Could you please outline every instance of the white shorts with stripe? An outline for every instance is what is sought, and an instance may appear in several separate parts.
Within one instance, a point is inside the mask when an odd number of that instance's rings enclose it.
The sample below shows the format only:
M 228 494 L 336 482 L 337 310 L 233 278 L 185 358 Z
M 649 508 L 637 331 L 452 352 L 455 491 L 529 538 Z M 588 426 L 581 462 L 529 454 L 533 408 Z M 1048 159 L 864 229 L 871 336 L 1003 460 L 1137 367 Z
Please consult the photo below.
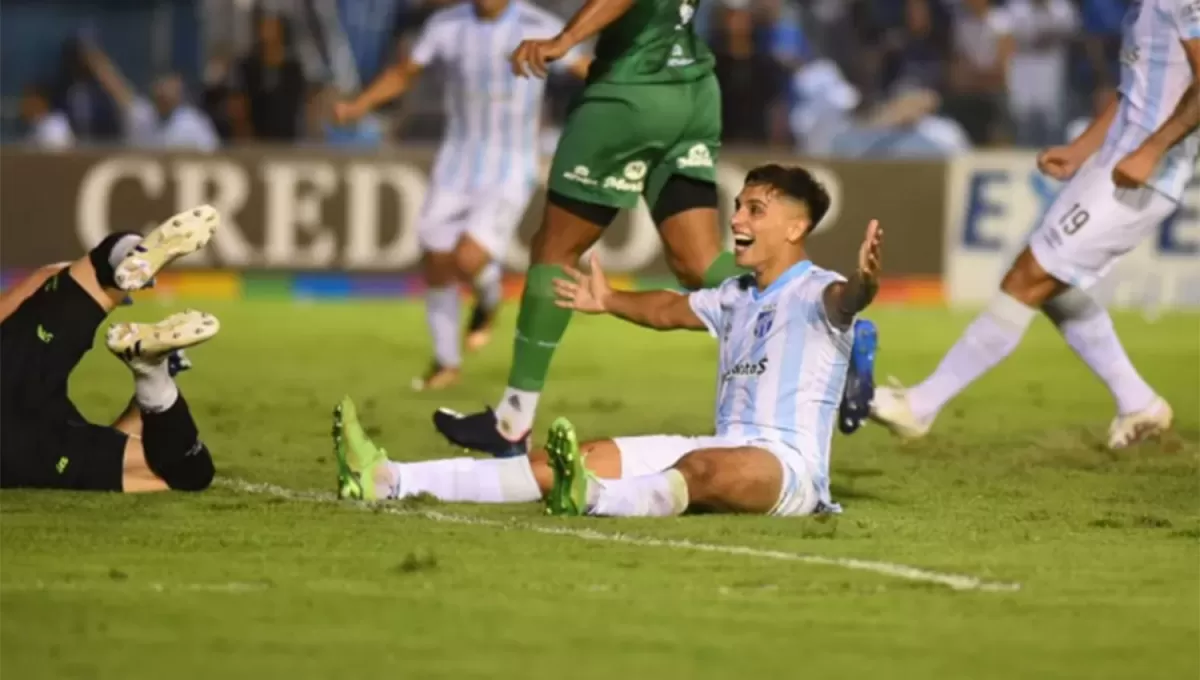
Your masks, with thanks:
M 502 260 L 523 218 L 532 196 L 532 188 L 501 189 L 472 193 L 432 186 L 426 195 L 417 226 L 418 241 L 425 252 L 444 253 L 451 252 L 464 235 L 476 242 L 496 261 Z
M 1138 245 L 1178 208 L 1178 204 L 1163 194 L 1149 187 L 1129 189 L 1116 187 L 1111 176 L 1116 162 L 1101 162 L 1097 153 L 1086 163 L 1060 192 L 1030 237 L 1029 245 L 1036 260 L 1048 273 L 1061 282 L 1086 290 L 1105 277 L 1122 257 Z
M 779 516 L 798 516 L 811 514 L 819 507 L 819 494 L 808 465 L 799 451 L 777 441 L 758 439 L 745 439 L 711 436 L 649 435 L 645 436 L 619 437 L 613 439 L 621 454 L 622 478 L 653 474 L 670 468 L 688 453 L 701 449 L 751 447 L 760 448 L 772 453 L 779 461 L 783 469 L 783 484 L 778 502 L 769 514 Z

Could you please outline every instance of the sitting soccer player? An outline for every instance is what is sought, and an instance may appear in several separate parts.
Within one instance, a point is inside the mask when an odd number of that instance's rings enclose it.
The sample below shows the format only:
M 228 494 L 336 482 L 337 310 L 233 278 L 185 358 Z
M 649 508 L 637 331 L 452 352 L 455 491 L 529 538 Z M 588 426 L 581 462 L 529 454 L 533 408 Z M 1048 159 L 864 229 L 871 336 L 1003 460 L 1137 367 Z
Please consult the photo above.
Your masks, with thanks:
M 657 330 L 707 330 L 721 341 L 715 435 L 695 437 L 664 435 L 606 439 L 579 445 L 570 422 L 559 418 L 551 428 L 545 450 L 526 457 L 486 460 L 463 458 L 407 464 L 394 463 L 367 438 L 348 397 L 335 410 L 334 437 L 339 469 L 339 497 L 386 500 L 426 493 L 450 502 L 531 502 L 543 497 L 551 515 L 676 516 L 689 509 L 798 516 L 837 508 L 829 497 L 829 464 L 832 433 L 850 359 L 854 319 L 874 298 L 880 266 L 882 230 L 872 221 L 859 254 L 857 271 L 848 280 L 807 261 L 805 238 L 825 214 L 831 201 L 823 187 L 803 168 L 767 165 L 748 172 L 733 221 L 736 262 L 754 273 L 727 280 L 720 287 L 682 295 L 671 291 L 613 292 L 594 258 L 589 275 L 568 269 L 570 278 L 555 281 L 559 305 L 586 313 L 605 313 Z
M 197 491 L 209 487 L 214 475 L 214 464 L 171 374 L 184 367 L 178 351 L 206 341 L 215 335 L 220 327 L 215 317 L 196 311 L 181 312 L 155 324 L 115 323 L 107 332 L 105 345 L 133 371 L 135 396 L 129 408 L 111 427 L 88 423 L 67 396 L 70 373 L 92 345 L 98 326 L 129 292 L 146 286 L 165 265 L 206 245 L 220 222 L 216 209 L 204 206 L 171 217 L 144 238 L 132 232 L 112 234 L 80 260 L 44 267 L 0 297 L 0 464 L 0 487 L 14 487 L 145 492 L 171 489 Z

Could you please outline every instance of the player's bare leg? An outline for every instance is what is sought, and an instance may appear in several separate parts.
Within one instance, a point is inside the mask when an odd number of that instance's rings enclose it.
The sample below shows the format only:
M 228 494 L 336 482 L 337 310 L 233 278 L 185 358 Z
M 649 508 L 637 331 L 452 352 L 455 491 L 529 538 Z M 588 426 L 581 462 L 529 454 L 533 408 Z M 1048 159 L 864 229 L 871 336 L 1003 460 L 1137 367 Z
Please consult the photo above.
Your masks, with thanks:
M 768 514 L 779 510 L 787 474 L 781 461 L 769 451 L 753 447 L 699 449 L 685 455 L 669 469 L 656 473 L 625 478 L 604 480 L 589 472 L 593 464 L 576 442 L 574 428 L 564 419 L 558 419 L 552 426 L 547 439 L 547 454 L 553 480 L 546 497 L 546 506 L 548 514 L 570 516 L 584 515 L 643 517 L 680 515 L 689 510 L 731 513 Z M 811 492 L 806 499 L 796 501 L 815 507 L 815 495 Z
M 187 405 L 174 381 L 169 358 L 177 351 L 206 342 L 218 333 L 220 326 L 215 316 L 190 310 L 172 315 L 157 323 L 118 323 L 111 326 L 106 335 L 107 348 L 128 366 L 134 375 L 135 396 L 131 406 L 113 426 L 130 436 L 126 440 L 122 488 L 126 492 L 160 491 L 170 489 L 197 491 L 207 488 L 216 472 L 208 449 L 201 441 Z
M 744 272 L 735 264 L 733 253 L 724 250 L 722 240 L 724 230 L 720 228 L 716 185 L 676 175 L 669 178 L 660 192 L 652 213 L 660 232 L 668 265 L 682 286 L 689 289 L 718 286 L 724 280 Z
M 469 352 L 477 352 L 490 343 L 494 323 L 501 301 L 502 270 L 499 264 L 493 261 L 487 250 L 468 235 L 464 235 L 457 244 L 454 253 L 457 271 L 462 280 L 471 286 L 475 297 L 475 302 L 464 338 L 464 348 Z
M 600 225 L 609 223 L 618 209 L 584 203 L 552 194 L 546 205 L 541 227 L 532 240 L 531 260 L 522 297 L 507 388 L 496 408 L 466 416 L 444 408 L 434 414 L 434 426 L 455 445 L 501 457 L 524 456 L 528 451 L 528 440 L 551 360 L 571 318 L 571 312 L 556 305 L 553 281 L 565 276 L 563 266 L 576 266 L 583 253 L 597 241 L 603 232 Z
M 940 409 L 967 386 L 1014 351 L 1039 308 L 1054 322 L 1070 346 L 1108 386 L 1117 403 L 1118 415 L 1109 428 L 1109 448 L 1120 449 L 1168 430 L 1173 416 L 1169 405 L 1148 386 L 1133 366 L 1118 339 L 1107 311 L 1081 290 L 1075 289 L 1054 278 L 1037 260 L 1030 248 L 1024 249 L 1002 280 L 1000 294 L 966 331 L 929 378 L 912 388 L 877 388 L 871 417 L 904 438 L 920 438 L 928 433 Z
M 424 375 L 413 379 L 412 388 L 418 391 L 444 389 L 458 382 L 462 360 L 459 331 L 461 315 L 459 281 L 454 252 L 425 252 L 423 260 L 423 270 L 426 286 L 426 316 L 434 351 L 433 361 Z

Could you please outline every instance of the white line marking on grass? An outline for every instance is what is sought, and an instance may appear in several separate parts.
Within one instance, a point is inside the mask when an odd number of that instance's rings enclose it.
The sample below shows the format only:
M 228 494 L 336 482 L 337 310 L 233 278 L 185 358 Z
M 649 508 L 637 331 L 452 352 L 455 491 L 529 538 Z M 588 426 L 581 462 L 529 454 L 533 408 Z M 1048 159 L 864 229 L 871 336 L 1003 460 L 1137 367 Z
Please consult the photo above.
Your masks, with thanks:
M 502 521 L 452 514 L 430 510 L 408 509 L 392 506 L 345 502 L 353 506 L 393 515 L 419 517 L 438 522 L 519 530 L 548 535 L 570 536 L 585 540 L 610 542 L 643 547 L 668 548 L 827 566 L 874 573 L 907 580 L 942 585 L 955 590 L 977 590 L 991 592 L 1010 592 L 1020 590 L 1020 583 L 990 582 L 973 576 L 940 572 L 890 562 L 840 557 L 830 557 L 734 545 L 701 543 L 679 539 L 659 539 L 585 529 L 555 527 L 512 520 Z M 222 478 L 216 481 L 216 485 L 245 493 L 295 500 L 325 503 L 340 503 L 332 492 L 299 491 L 267 483 L 255 483 L 237 479 Z

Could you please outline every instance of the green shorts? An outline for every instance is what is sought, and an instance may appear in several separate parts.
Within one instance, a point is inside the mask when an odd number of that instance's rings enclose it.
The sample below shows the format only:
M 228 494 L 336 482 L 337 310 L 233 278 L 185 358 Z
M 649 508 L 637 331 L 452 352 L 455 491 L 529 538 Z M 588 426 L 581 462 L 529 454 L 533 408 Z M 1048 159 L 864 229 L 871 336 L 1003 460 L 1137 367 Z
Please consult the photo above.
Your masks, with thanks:
M 643 195 L 652 209 L 669 176 L 680 175 L 716 183 L 715 168 L 720 142 L 721 126 L 720 92 L 716 77 L 709 77 L 689 83 L 623 85 L 599 83 L 588 86 L 571 108 L 553 159 L 549 180 L 549 190 L 580 201 L 624 209 L 635 207 L 638 195 Z

